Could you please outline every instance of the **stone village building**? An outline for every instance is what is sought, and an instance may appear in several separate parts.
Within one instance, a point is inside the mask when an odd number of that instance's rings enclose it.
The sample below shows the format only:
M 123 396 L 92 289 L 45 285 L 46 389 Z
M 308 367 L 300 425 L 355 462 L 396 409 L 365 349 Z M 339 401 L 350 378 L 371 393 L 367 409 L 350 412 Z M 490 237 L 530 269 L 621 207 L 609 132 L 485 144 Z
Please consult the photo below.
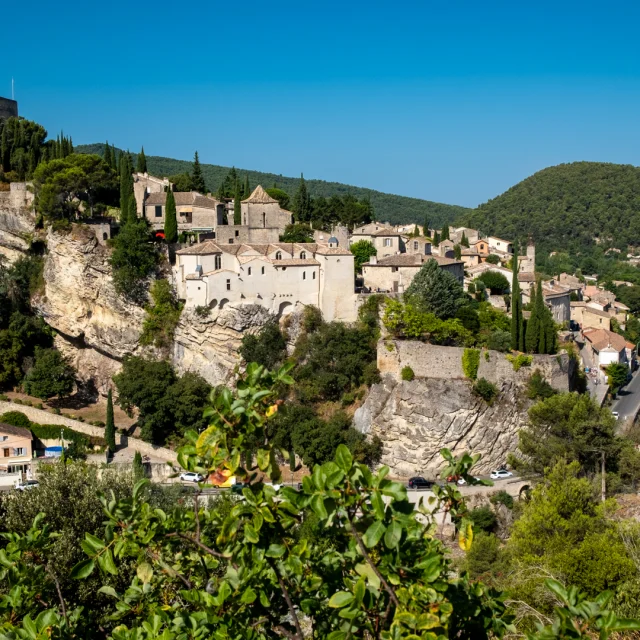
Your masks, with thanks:
M 328 244 L 307 243 L 227 244 L 211 240 L 177 251 L 174 272 L 179 295 L 188 307 L 222 308 L 229 302 L 261 305 L 280 317 L 289 314 L 299 305 L 313 305 L 320 309 L 325 320 L 351 322 L 357 318 L 357 297 L 354 291 L 354 255 L 349 251 L 339 247 L 336 238 L 331 238 Z
M 25 428 L 0 423 L 0 472 L 12 473 L 21 472 L 27 472 L 30 468 L 31 462 L 33 455 L 32 434 L 30 430 Z

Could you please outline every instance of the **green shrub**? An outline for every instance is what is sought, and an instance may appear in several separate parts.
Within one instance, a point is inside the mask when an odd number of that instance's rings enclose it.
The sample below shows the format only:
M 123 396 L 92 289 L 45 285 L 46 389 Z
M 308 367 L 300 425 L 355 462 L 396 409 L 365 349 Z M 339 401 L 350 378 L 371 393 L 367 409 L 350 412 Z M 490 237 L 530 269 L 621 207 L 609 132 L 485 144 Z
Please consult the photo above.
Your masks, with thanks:
M 489 362 L 490 360 L 490 356 L 489 351 L 485 351 L 484 355 L 485 359 L 485 361 Z
M 497 329 L 490 334 L 487 343 L 487 347 L 492 350 L 503 352 L 507 352 L 510 350 L 511 340 L 510 332 L 501 329 Z
M 462 358 L 462 365 L 463 371 L 466 377 L 472 380 L 476 380 L 480 361 L 480 349 L 465 348 Z
M 528 355 L 520 353 L 515 356 L 509 354 L 505 357 L 512 363 L 513 369 L 516 373 L 523 366 L 531 366 L 533 359 L 532 355 Z
M 528 380 L 527 387 L 527 397 L 531 399 L 545 399 L 550 397 L 556 393 L 556 392 L 545 379 L 539 369 L 536 369 Z
M 0 394 L 0 400 L 3 401 L 7 402 L 10 401 L 9 397 L 5 394 Z
M 474 536 L 471 548 L 467 554 L 466 559 L 466 568 L 472 578 L 477 578 L 482 575 L 492 572 L 495 568 L 499 557 L 499 539 L 493 534 L 480 531 Z
M 484 399 L 488 404 L 491 404 L 498 393 L 498 390 L 496 386 L 488 381 L 484 378 L 480 378 L 473 387 L 473 392 L 477 395 Z
M 345 407 L 354 403 L 355 401 L 355 395 L 352 393 L 345 393 L 342 395 L 341 402 L 342 406 Z
M 497 518 L 492 509 L 488 506 L 482 506 L 474 509 L 469 512 L 469 518 L 473 523 L 475 531 L 481 530 L 488 533 L 492 532 L 495 528 L 497 524 Z
M 0 417 L 0 422 L 17 427 L 29 429 L 31 428 L 31 422 L 27 416 L 24 413 L 16 411 L 12 411 L 4 413 Z
M 401 379 L 405 381 L 411 381 L 414 379 L 415 375 L 413 369 L 409 366 L 405 366 L 401 371 Z
M 196 306 L 195 311 L 196 315 L 201 318 L 204 318 L 209 316 L 211 312 L 211 308 L 208 306 Z
M 498 504 L 502 504 L 509 509 L 513 509 L 514 503 L 513 497 L 509 493 L 504 490 L 501 490 L 494 494 L 490 498 L 490 502 L 494 505 Z

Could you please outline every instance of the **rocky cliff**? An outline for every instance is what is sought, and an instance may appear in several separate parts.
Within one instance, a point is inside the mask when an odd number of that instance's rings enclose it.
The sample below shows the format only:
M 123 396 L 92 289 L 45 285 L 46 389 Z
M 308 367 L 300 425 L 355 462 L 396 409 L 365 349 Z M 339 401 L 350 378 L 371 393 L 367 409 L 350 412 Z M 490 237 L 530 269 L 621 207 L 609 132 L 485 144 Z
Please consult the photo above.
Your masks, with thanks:
M 11 183 L 9 191 L 0 191 L 0 254 L 10 261 L 15 260 L 26 253 L 34 236 L 35 228 L 35 214 L 32 210 L 33 195 L 27 188 L 26 183 Z
M 531 366 L 522 366 L 517 372 L 505 355 L 494 351 L 484 351 L 481 356 L 478 377 L 484 377 L 497 386 L 499 393 L 490 406 L 472 391 L 472 383 L 464 377 L 461 365 L 463 349 L 430 345 L 413 341 L 387 341 L 378 344 L 378 366 L 382 375 L 382 383 L 372 387 L 363 405 L 355 413 L 353 426 L 363 433 L 378 436 L 384 444 L 382 463 L 388 465 L 394 474 L 401 476 L 422 475 L 435 479 L 443 465 L 438 451 L 445 446 L 458 455 L 466 451 L 483 455 L 476 468 L 477 472 L 486 472 L 506 462 L 507 453 L 516 451 L 519 430 L 527 425 L 527 412 L 532 403 L 526 396 L 527 382 L 532 372 L 537 368 L 552 386 L 560 391 L 568 391 L 573 366 L 566 353 L 559 356 L 535 356 Z M 401 380 L 400 372 L 404 366 L 411 366 L 416 378 L 410 382 Z
M 49 230 L 46 237 L 48 251 L 46 255 L 43 275 L 45 284 L 43 292 L 34 298 L 34 306 L 50 326 L 58 332 L 57 345 L 70 358 L 78 373 L 81 380 L 93 382 L 98 390 L 104 393 L 109 386 L 111 378 L 120 368 L 124 355 L 137 353 L 141 350 L 138 344 L 144 313 L 143 308 L 127 303 L 117 295 L 113 286 L 109 261 L 109 249 L 100 244 L 91 228 L 74 224 L 70 233 L 56 233 Z
M 221 309 L 213 309 L 208 316 L 200 316 L 193 310 L 184 310 L 176 331 L 173 353 L 173 362 L 178 372 L 194 371 L 200 374 L 212 385 L 227 384 L 233 377 L 235 368 L 241 363 L 238 351 L 243 335 L 247 333 L 257 332 L 269 321 L 275 317 L 264 308 L 258 305 L 246 305 L 229 303 Z

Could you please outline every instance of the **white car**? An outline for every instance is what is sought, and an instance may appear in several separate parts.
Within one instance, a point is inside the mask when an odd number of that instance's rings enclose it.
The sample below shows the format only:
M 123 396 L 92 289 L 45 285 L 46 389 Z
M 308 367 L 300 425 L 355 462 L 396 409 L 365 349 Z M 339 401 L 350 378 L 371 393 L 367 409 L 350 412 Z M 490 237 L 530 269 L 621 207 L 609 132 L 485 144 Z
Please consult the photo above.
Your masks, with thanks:
M 35 488 L 39 486 L 39 482 L 36 480 L 29 480 L 22 482 L 18 482 L 16 485 L 16 490 L 23 491 Z
M 617 411 L 612 411 L 612 416 L 616 419 L 614 420 L 619 420 L 619 412 Z
M 513 476 L 513 473 L 505 469 L 500 469 L 498 470 L 494 470 L 490 475 L 491 480 L 496 480 L 508 478 Z
M 180 480 L 187 482 L 192 482 L 197 483 L 201 482 L 205 479 L 201 474 L 194 472 L 184 472 L 180 474 Z

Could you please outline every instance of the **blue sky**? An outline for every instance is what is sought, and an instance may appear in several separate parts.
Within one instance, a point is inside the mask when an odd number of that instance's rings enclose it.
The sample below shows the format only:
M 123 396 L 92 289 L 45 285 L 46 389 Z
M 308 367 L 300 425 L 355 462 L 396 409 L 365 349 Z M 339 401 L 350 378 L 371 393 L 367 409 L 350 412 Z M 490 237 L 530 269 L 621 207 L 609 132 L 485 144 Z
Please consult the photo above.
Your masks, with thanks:
M 148 154 L 190 159 L 197 148 L 204 162 L 332 180 L 448 203 L 474 206 L 498 194 L 535 171 L 560 162 L 587 160 L 640 164 L 640 50 L 637 33 L 640 22 L 640 3 L 456 1 L 376 2 L 206 2 L 102 3 L 37 1 L 28 4 L 10 3 L 3 7 L 3 24 L 17 27 L 3 30 L 0 95 L 9 96 L 13 75 L 21 114 L 44 124 L 53 135 L 62 128 L 78 143 L 108 141 L 135 151 L 143 144 Z

